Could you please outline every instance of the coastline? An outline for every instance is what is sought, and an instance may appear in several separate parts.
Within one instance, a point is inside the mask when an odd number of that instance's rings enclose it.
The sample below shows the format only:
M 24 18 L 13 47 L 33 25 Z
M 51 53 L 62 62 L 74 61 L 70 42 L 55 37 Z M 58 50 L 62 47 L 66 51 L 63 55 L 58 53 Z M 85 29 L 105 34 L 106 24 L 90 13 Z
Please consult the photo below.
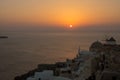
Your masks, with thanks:
M 17 76 L 13 79 L 16 80 L 25 80 L 29 77 L 33 76 L 35 72 L 41 72 L 45 70 L 53 70 L 54 71 L 56 67 L 57 67 L 59 63 L 54 63 L 56 64 L 38 64 L 37 68 L 34 69 L 20 76 Z
M 68 78 L 64 80 L 68 80 L 70 77 L 70 80 L 74 78 L 78 79 L 79 80 L 79 77 L 76 76 L 78 76 L 82 73 L 77 72 L 73 72 L 77 70 L 79 71 L 80 69 L 80 71 L 85 68 L 89 68 L 84 71 L 86 72 L 82 74 L 80 78 L 84 79 L 89 77 L 90 75 L 91 77 L 91 70 L 89 69 L 91 65 L 90 60 L 91 62 L 92 57 L 94 54 L 88 51 L 81 51 L 79 47 L 78 52 L 78 53 L 75 58 L 71 59 L 66 59 L 66 61 L 64 62 L 57 62 L 54 64 L 38 64 L 37 68 L 34 69 L 22 75 L 18 76 L 15 77 L 14 80 L 30 80 L 27 78 L 32 77 L 37 73 L 35 72 L 40 73 L 41 73 L 45 71 L 53 71 L 53 76 L 59 77 L 60 76 L 65 77 L 63 78 Z M 86 77 L 83 76 L 86 75 Z

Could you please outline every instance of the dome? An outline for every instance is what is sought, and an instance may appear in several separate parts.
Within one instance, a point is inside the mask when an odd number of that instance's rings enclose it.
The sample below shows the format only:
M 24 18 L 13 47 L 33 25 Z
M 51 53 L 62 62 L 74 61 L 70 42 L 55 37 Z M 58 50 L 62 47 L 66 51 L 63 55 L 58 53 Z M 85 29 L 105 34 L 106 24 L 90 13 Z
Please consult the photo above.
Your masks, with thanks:
M 93 43 L 92 42 L 91 48 L 100 47 L 102 46 L 102 43 L 98 41 L 97 41 Z
M 101 42 L 97 41 L 93 43 L 92 44 L 90 47 L 90 51 L 93 51 L 94 49 L 98 49 L 102 48 L 103 44 Z

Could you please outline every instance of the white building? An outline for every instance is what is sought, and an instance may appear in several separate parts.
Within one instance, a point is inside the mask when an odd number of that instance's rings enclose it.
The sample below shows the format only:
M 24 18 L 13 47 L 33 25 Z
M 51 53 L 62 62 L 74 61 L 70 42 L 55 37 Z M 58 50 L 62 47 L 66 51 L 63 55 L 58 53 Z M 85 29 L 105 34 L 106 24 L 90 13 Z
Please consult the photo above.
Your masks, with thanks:
M 58 76 L 54 76 L 53 73 L 53 71 L 51 70 L 46 70 L 42 72 L 35 72 L 34 76 L 26 78 L 28 79 L 26 80 L 70 80 L 70 79 Z
M 76 60 L 80 62 L 78 70 L 73 73 L 79 77 L 74 78 L 76 79 L 74 80 L 84 80 L 88 78 L 91 74 L 92 73 L 91 69 L 92 65 L 91 66 L 91 61 L 95 54 L 91 52 L 87 51 L 81 51 L 79 55 L 80 55 Z

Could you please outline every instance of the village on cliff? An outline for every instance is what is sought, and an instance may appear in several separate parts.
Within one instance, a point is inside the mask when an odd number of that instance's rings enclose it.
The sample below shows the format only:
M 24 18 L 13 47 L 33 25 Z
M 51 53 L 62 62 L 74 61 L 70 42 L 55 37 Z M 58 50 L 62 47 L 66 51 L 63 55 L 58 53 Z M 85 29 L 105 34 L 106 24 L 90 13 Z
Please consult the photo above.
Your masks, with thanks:
M 66 61 L 64 62 L 58 62 L 54 64 L 42 64 L 38 65 L 38 68 L 27 73 L 23 75 L 15 77 L 15 80 L 120 80 L 120 45 L 116 43 L 118 42 L 112 37 L 110 37 L 103 41 L 96 41 L 91 44 L 88 51 L 82 50 L 79 47 L 78 52 L 78 53 L 74 59 L 66 59 Z

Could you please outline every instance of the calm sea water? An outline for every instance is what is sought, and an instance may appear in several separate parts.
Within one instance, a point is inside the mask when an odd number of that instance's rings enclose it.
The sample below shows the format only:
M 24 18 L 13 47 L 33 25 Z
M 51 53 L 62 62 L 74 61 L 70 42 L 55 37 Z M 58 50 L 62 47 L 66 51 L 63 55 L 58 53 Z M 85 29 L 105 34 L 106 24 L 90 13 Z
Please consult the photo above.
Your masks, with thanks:
M 74 58 L 77 53 L 78 46 L 80 46 L 82 50 L 84 50 L 82 49 L 88 50 L 91 43 L 97 40 L 103 40 L 106 33 L 100 32 L 4 32 L 5 34 L 9 36 L 9 38 L 7 39 L 0 39 L 0 79 L 3 80 L 13 80 L 14 77 L 21 74 L 25 73 L 30 70 L 37 67 L 38 64 L 43 63 L 54 63 L 60 61 L 65 61 L 67 57 L 68 58 Z M 110 33 L 110 35 L 113 35 L 119 42 L 120 40 L 119 36 L 120 38 L 119 32 L 115 32 L 117 33 Z

